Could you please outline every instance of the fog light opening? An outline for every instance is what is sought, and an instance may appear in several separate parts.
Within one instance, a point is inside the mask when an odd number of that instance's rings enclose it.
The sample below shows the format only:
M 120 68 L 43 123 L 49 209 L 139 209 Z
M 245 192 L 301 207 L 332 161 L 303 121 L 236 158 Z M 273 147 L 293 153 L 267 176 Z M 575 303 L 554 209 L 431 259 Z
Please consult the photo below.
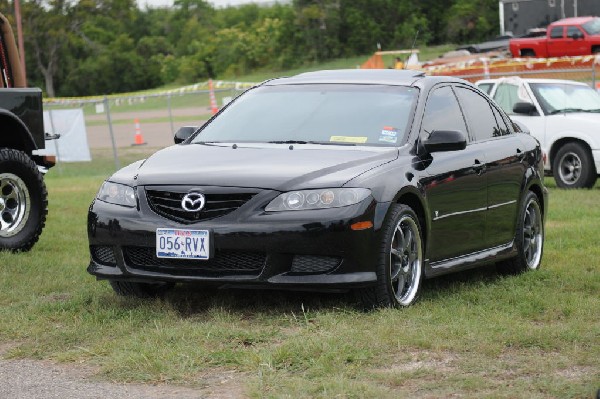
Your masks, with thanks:
M 368 229 L 373 227 L 373 223 L 370 221 L 360 221 L 362 222 L 358 222 L 354 223 L 350 226 L 352 230 L 356 230 L 355 231 Z

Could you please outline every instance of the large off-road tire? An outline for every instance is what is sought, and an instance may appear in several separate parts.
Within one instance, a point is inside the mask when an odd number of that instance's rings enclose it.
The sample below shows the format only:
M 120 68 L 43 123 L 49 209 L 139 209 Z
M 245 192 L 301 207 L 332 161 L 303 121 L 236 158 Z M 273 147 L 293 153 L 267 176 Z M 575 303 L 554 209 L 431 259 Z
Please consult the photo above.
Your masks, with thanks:
M 402 204 L 394 204 L 391 208 L 382 231 L 382 241 L 380 245 L 379 258 L 376 266 L 377 282 L 374 286 L 358 289 L 356 292 L 363 305 L 368 309 L 383 307 L 404 307 L 412 305 L 418 298 L 423 278 L 423 247 L 422 232 L 418 218 L 414 211 L 409 206 Z
M 23 152 L 15 149 L 1 148 L 0 153 L 0 250 L 21 251 L 28 251 L 37 242 L 45 224 L 47 212 L 47 192 L 42 175 L 35 164 L 29 156 Z
M 543 253 L 544 233 L 543 216 L 539 200 L 535 193 L 529 191 L 521 204 L 515 239 L 516 240 L 517 256 L 513 258 L 497 263 L 497 269 L 500 273 L 507 274 L 515 274 L 530 270 L 537 270 L 540 266 Z
M 117 294 L 122 296 L 144 298 L 152 298 L 160 296 L 164 294 L 172 288 L 174 287 L 175 283 L 147 283 L 133 282 L 114 280 L 109 280 L 110 285 Z
M 594 162 L 590 152 L 583 144 L 576 142 L 569 142 L 561 147 L 556 154 L 553 161 L 553 175 L 558 187 L 565 188 L 590 188 L 594 186 L 597 177 Z

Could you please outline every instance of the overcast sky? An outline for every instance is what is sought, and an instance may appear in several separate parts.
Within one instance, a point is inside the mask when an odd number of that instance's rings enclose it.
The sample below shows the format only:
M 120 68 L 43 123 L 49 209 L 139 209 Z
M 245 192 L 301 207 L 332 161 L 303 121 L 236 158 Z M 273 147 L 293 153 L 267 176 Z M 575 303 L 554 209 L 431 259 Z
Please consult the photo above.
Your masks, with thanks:
M 272 3 L 274 0 L 208 0 L 208 2 L 218 7 L 224 7 L 230 5 L 237 5 L 251 3 Z M 137 0 L 139 6 L 143 9 L 146 5 L 151 6 L 173 6 L 173 0 Z

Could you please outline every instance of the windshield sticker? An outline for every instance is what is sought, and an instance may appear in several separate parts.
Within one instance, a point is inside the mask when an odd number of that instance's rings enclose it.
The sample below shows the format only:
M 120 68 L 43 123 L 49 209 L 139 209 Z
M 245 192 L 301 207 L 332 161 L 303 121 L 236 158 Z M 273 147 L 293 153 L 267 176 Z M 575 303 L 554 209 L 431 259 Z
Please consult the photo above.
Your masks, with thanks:
M 397 142 L 397 138 L 398 132 L 396 128 L 388 126 L 384 126 L 381 132 L 381 136 L 379 137 L 379 141 L 391 143 L 395 143 Z
M 343 136 L 331 136 L 330 138 L 330 142 L 354 143 L 366 143 L 368 139 L 368 137 L 363 137 Z

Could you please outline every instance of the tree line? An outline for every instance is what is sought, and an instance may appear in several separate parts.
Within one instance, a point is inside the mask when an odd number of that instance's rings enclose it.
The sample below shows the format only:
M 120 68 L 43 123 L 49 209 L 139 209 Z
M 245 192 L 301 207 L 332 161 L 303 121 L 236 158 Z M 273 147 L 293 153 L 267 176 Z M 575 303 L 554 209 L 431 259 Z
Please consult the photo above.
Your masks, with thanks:
M 377 50 L 378 44 L 385 50 L 410 47 L 418 31 L 417 47 L 450 42 L 461 43 L 486 39 L 498 33 L 497 0 L 326 0 L 294 0 L 290 3 L 261 6 L 253 4 L 236 7 L 215 8 L 204 0 L 175 0 L 174 7 L 139 9 L 134 0 L 22 0 L 21 5 L 26 54 L 28 84 L 43 87 L 46 96 L 80 96 L 142 90 L 174 82 L 184 84 L 216 77 L 234 78 L 258 69 L 280 70 L 341 57 L 369 54 Z M 0 0 L 0 11 L 14 24 L 13 4 L 7 0 Z

